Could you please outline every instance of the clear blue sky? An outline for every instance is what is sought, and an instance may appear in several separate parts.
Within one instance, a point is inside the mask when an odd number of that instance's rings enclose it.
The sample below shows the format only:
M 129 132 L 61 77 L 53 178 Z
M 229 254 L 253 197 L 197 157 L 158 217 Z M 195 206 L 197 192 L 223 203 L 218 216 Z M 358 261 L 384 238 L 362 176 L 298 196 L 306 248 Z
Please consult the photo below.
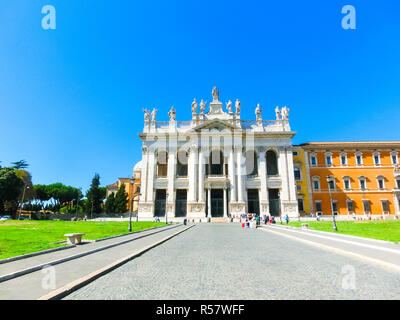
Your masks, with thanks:
M 177 111 L 177 120 L 189 120 L 193 98 L 210 100 L 212 86 L 218 86 L 221 101 L 241 99 L 242 105 L 242 118 L 252 120 L 257 102 L 262 105 L 264 119 L 274 119 L 274 107 L 287 105 L 290 109 L 291 126 L 297 133 L 293 142 L 297 144 L 310 141 L 399 140 L 400 98 L 400 1 L 342 1 L 338 0 L 270 1 L 154 1 L 2 0 L 0 7 L 0 158 L 3 166 L 23 158 L 29 162 L 34 184 L 60 182 L 87 190 L 95 171 L 100 174 L 102 186 L 115 182 L 117 178 L 130 176 L 134 165 L 141 157 L 141 142 L 137 134 L 143 127 L 143 107 L 158 108 L 158 121 L 168 120 L 167 112 L 173 104 Z M 356 8 L 357 30 L 344 30 L 341 26 L 341 7 L 350 3 Z M 56 8 L 56 30 L 45 31 L 41 27 L 41 8 L 48 3 Z

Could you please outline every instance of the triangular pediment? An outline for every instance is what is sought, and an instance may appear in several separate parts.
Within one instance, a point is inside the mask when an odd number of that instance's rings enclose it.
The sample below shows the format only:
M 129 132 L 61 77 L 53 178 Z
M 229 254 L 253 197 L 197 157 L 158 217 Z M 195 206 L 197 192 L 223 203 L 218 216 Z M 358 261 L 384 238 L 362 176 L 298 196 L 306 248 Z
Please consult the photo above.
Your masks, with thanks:
M 218 119 L 214 119 L 216 120 L 210 120 L 203 122 L 205 123 L 200 124 L 193 128 L 193 130 L 198 131 L 203 130 L 207 130 L 214 131 L 212 130 L 218 131 L 222 131 L 227 129 L 231 131 L 241 129 L 235 125 L 232 124 L 227 121 Z

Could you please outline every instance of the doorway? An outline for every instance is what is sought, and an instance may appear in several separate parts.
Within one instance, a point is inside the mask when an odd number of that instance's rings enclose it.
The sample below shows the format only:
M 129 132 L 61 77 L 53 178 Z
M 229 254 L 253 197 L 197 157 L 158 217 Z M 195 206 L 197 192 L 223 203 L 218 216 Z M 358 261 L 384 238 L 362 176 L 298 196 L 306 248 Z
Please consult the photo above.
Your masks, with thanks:
M 158 189 L 156 190 L 155 203 L 155 207 L 154 216 L 160 217 L 164 217 L 165 216 L 166 204 L 166 189 Z
M 223 217 L 223 212 L 224 208 L 223 203 L 223 189 L 212 189 L 211 192 L 211 216 L 214 217 Z
M 280 216 L 280 206 L 279 189 L 268 189 L 269 199 L 269 206 L 270 214 L 273 216 Z
M 248 213 L 256 214 L 258 216 L 260 215 L 259 196 L 259 194 L 258 189 L 249 189 L 247 190 L 248 206 Z
M 177 189 L 176 192 L 175 214 L 175 217 L 186 217 L 187 213 L 187 190 L 185 189 Z

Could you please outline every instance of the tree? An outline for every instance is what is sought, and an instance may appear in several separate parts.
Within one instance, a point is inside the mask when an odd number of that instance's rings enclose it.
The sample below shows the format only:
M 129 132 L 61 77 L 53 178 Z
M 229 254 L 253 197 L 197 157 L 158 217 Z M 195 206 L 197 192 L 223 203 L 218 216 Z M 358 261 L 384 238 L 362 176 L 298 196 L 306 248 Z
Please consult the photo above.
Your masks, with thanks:
M 32 178 L 31 173 L 25 170 L 15 169 L 15 172 L 17 176 L 23 180 L 24 184 L 24 186 L 21 191 L 19 199 L 21 199 L 22 195 L 24 195 L 23 203 L 28 202 L 35 198 L 35 190 L 32 183 Z M 25 193 L 24 191 L 25 188 Z
M 87 214 L 96 213 L 101 213 L 102 209 L 102 203 L 105 196 L 101 190 L 99 186 L 100 186 L 100 176 L 96 173 L 93 179 L 92 180 L 91 186 L 86 195 L 88 200 L 86 207 L 86 210 L 85 210 Z
M 128 195 L 125 191 L 125 184 L 121 184 L 121 185 L 115 196 L 115 213 L 123 213 L 127 212 L 128 196 Z
M 0 211 L 4 212 L 4 206 L 7 201 L 18 201 L 18 197 L 24 185 L 24 181 L 18 177 L 13 168 L 6 168 L 0 168 Z M 12 207 L 13 213 L 15 213 L 16 207 Z
M 115 197 L 113 191 L 107 198 L 105 206 L 105 212 L 108 213 L 115 213 Z
M 49 194 L 49 189 L 47 185 L 34 185 L 35 195 L 35 200 L 36 200 L 40 203 L 42 210 L 43 208 L 44 202 L 48 201 L 51 197 L 50 192 Z
M 29 165 L 25 160 L 21 160 L 16 162 L 10 163 L 14 166 L 12 168 L 17 170 L 24 169 L 28 168 L 29 166 Z

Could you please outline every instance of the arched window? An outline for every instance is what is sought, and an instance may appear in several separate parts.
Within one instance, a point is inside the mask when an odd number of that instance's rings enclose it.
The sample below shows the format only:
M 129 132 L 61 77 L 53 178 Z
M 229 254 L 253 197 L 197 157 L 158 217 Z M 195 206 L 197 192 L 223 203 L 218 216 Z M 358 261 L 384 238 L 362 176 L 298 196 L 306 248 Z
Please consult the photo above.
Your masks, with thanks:
M 168 154 L 167 152 L 162 150 L 157 153 L 157 176 L 160 177 L 165 177 L 167 176 L 168 162 Z
M 278 175 L 278 166 L 277 157 L 276 153 L 272 150 L 268 150 L 266 154 L 267 170 L 267 175 L 270 176 L 274 176 Z
M 255 176 L 258 174 L 257 157 L 257 153 L 253 150 L 249 150 L 247 151 L 246 152 L 246 174 L 249 176 Z
M 186 177 L 188 173 L 188 156 L 187 152 L 183 151 L 179 151 L 177 155 L 177 176 L 180 177 Z

